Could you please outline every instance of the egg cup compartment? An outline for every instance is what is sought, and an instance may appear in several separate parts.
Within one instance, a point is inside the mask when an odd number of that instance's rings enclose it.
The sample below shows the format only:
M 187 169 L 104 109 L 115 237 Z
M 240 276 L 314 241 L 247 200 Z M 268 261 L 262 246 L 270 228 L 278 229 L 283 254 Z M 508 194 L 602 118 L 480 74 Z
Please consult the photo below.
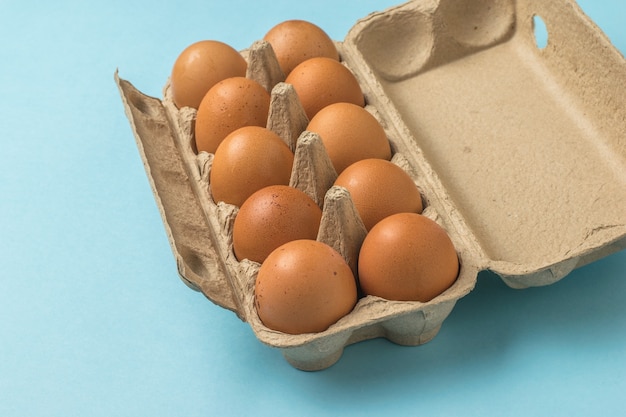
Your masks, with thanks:
M 455 285 L 427 303 L 390 301 L 371 296 L 361 297 L 352 312 L 321 333 L 288 335 L 263 326 L 254 305 L 254 285 L 259 263 L 237 260 L 232 249 L 232 227 L 238 208 L 224 203 L 214 204 L 210 194 L 209 176 L 213 155 L 196 152 L 193 137 L 194 110 L 174 107 L 166 84 L 163 101 L 144 95 L 116 75 L 116 79 L 183 281 L 219 305 L 231 310 L 249 324 L 261 342 L 281 350 L 288 362 L 300 370 L 321 370 L 338 361 L 346 345 L 381 336 L 401 345 L 419 345 L 433 338 L 457 301 L 473 289 L 479 270 L 492 269 L 509 285 L 518 288 L 551 284 L 579 266 L 626 247 L 626 212 L 624 134 L 626 130 L 626 72 L 623 58 L 571 0 L 560 0 L 547 4 L 535 0 L 455 2 L 451 0 L 415 0 L 359 20 L 342 43 L 337 44 L 343 63 L 353 71 L 364 93 L 368 109 L 381 122 L 393 149 L 393 162 L 408 172 L 420 189 L 425 205 L 424 214 L 444 227 L 455 245 L 462 266 Z M 248 77 L 257 80 L 272 93 L 268 127 L 279 135 L 296 153 L 290 185 L 302 190 L 324 208 L 318 239 L 337 249 L 353 268 L 365 230 L 345 189 L 331 186 L 336 174 L 317 135 L 304 131 L 308 122 L 291 86 L 287 85 L 268 44 L 257 41 L 243 54 L 249 64 Z M 538 14 L 548 23 L 550 41 L 543 51 L 536 47 L 531 21 Z
M 412 345 L 424 343 L 434 337 L 458 298 L 473 288 L 476 271 L 463 266 L 459 278 L 450 290 L 428 303 L 410 302 L 394 302 L 371 296 L 361 297 L 352 312 L 325 331 L 316 334 L 290 335 L 266 328 L 257 316 L 254 300 L 254 285 L 260 264 L 247 260 L 237 261 L 232 246 L 232 227 L 239 208 L 232 205 L 213 201 L 210 191 L 209 176 L 213 155 L 195 150 L 193 134 L 193 119 L 196 113 L 191 109 L 178 110 L 171 101 L 169 85 L 165 85 L 163 105 L 177 133 L 175 138 L 190 176 L 195 177 L 193 187 L 202 205 L 205 216 L 216 232 L 214 246 L 225 267 L 225 280 L 229 282 L 237 301 L 239 316 L 250 324 L 259 340 L 271 346 L 280 348 L 288 362 L 298 369 L 315 370 L 326 368 L 338 360 L 347 344 L 374 337 L 384 337 L 397 344 Z M 289 185 L 306 193 L 324 210 L 317 240 L 328 244 L 340 253 L 355 272 L 358 252 L 367 232 L 346 189 L 332 185 L 337 176 L 318 134 L 304 130 L 308 122 L 294 89 L 278 77 L 264 85 L 272 90 L 268 127 L 280 136 L 294 152 L 294 164 Z M 273 55 L 265 42 L 255 42 L 245 53 L 246 58 L 256 57 L 246 76 L 256 80 L 268 80 L 274 64 Z M 420 182 L 409 160 L 398 152 L 393 152 L 392 162 L 409 174 L 420 189 Z M 424 215 L 441 224 L 441 219 L 428 204 L 428 197 L 423 194 Z M 373 106 L 367 104 L 366 109 L 378 118 L 379 114 Z M 393 150 L 395 139 L 388 136 Z

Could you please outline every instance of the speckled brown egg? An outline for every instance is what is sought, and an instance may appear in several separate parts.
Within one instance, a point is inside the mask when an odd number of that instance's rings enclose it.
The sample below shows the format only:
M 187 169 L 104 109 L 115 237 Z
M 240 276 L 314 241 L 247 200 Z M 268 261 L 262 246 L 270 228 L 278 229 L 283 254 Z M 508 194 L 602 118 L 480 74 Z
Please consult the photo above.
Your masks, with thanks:
M 170 85 L 173 103 L 179 108 L 187 106 L 197 109 L 203 97 L 213 85 L 227 78 L 246 75 L 247 63 L 240 53 L 230 46 L 222 42 L 213 40 L 203 40 L 188 46 L 177 58 L 173 67 L 170 79 Z
M 318 26 L 310 22 L 302 20 L 288 20 L 278 24 L 268 31 L 263 39 L 270 43 L 275 53 L 282 70 L 286 77 L 298 64 L 308 59 L 316 57 L 326 57 L 339 61 L 339 55 L 334 43 L 326 33 Z
M 376 158 L 389 160 L 391 156 L 391 148 L 384 129 L 375 117 L 363 107 L 350 103 L 341 102 L 329 105 L 320 110 L 310 121 L 306 129 L 319 134 L 327 152 L 338 175 L 347 167 L 353 163 L 363 159 Z
M 219 82 L 210 89 L 201 101 L 196 117 L 195 126 L 195 139 L 198 152 L 202 151 L 214 153 L 221 142 L 227 135 L 239 128 L 246 126 L 266 126 L 269 112 L 270 94 L 256 81 L 242 77 L 232 77 Z
M 251 195 L 262 188 L 272 185 L 288 185 L 290 178 L 294 157 L 292 152 L 279 136 L 266 128 L 255 126 L 247 126 L 238 129 L 227 136 L 219 146 L 215 153 L 209 176 L 210 190 L 215 203 L 222 202 L 239 206 Z
M 357 80 L 352 72 L 346 66 L 334 59 L 323 57 L 319 57 L 306 60 L 297 66 L 287 77 L 285 81 L 293 86 L 310 121 L 320 109 L 334 103 L 343 102 L 352 103 L 363 107 L 365 103 L 363 94 Z
M 295 240 L 278 247 L 269 255 L 259 269 L 255 285 L 255 305 L 259 318 L 266 327 L 289 334 L 298 334 L 322 332 L 352 311 L 357 301 L 357 291 L 356 282 L 350 268 L 340 254 L 326 244 L 313 240 Z
M 338 176 L 334 184 L 347 189 L 365 226 L 369 231 L 377 223 L 390 215 L 404 212 L 415 213 L 421 213 L 423 209 L 420 191 L 409 175 L 400 167 L 389 161 L 381 159 L 363 159 L 349 166 Z
M 234 221 L 233 232 L 233 249 L 238 260 L 248 259 L 257 262 L 262 263 L 270 253 L 279 246 L 292 240 L 305 239 L 315 239 L 318 233 L 322 212 L 319 206 L 304 192 L 286 185 L 276 185 L 262 188 L 251 195 L 241 206 Z
M 365 294 L 377 296 L 390 300 L 428 302 L 452 286 L 459 272 L 459 260 L 452 242 L 445 230 L 434 221 L 422 215 L 413 213 L 401 213 L 386 218 L 376 224 L 366 236 L 360 251 L 358 263 L 358 271 L 360 287 Z

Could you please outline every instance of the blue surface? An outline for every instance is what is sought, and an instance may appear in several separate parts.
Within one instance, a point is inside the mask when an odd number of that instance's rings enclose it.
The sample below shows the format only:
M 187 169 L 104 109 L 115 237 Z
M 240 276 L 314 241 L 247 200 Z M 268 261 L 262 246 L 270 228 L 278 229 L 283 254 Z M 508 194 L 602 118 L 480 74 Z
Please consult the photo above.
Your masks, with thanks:
M 273 24 L 288 18 L 303 18 L 319 24 L 335 39 L 342 39 L 358 18 L 399 2 L 390 0 L 347 2 L 228 1 L 40 2 L 26 1 L 0 3 L 0 192 L 0 266 L 0 416 L 184 416 L 231 415 L 400 415 L 529 416 L 626 416 L 626 252 L 621 252 L 578 270 L 554 286 L 517 291 L 507 288 L 495 275 L 481 273 L 476 289 L 458 303 L 435 340 L 416 349 L 397 346 L 383 340 L 372 340 L 348 347 L 339 363 L 324 372 L 306 373 L 292 369 L 277 351 L 258 342 L 248 325 L 184 286 L 177 277 L 175 264 L 113 78 L 114 69 L 144 92 L 158 97 L 175 57 L 185 46 L 199 39 L 218 38 L 241 50 L 263 35 Z M 622 52 L 626 51 L 625 2 L 584 0 L 579 3 Z

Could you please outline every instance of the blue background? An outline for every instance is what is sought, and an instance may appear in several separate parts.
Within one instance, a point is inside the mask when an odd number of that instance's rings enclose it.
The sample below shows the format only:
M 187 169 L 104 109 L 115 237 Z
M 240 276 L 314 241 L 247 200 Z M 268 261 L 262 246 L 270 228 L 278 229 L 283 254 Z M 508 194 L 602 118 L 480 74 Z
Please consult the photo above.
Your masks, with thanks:
M 247 325 L 181 283 L 113 77 L 115 70 L 143 91 L 158 98 L 176 56 L 186 45 L 201 39 L 220 39 L 242 50 L 281 20 L 300 17 L 317 23 L 334 38 L 341 41 L 358 18 L 400 2 L 391 0 L 343 2 L 320 0 L 313 2 L 281 1 L 58 1 L 2 1 L 0 8 L 0 416 L 184 416 L 239 415 L 400 415 L 531 416 L 617 416 L 626 414 L 626 252 L 621 252 L 578 270 L 552 287 L 511 290 L 492 274 L 482 272 L 475 290 L 459 302 L 435 339 L 422 347 L 406 348 L 378 339 L 349 346 L 338 364 L 323 372 L 307 373 L 290 368 L 278 350 L 260 344 Z M 579 3 L 622 52 L 626 51 L 625 2 L 583 0 Z

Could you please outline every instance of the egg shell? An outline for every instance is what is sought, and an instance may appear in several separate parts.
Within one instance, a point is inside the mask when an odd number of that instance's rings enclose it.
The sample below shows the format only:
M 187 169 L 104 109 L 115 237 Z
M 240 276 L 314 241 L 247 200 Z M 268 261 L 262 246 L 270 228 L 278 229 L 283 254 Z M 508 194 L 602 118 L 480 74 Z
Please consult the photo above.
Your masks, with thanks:
M 361 106 L 365 105 L 364 95 L 358 82 L 351 71 L 345 66 L 336 60 L 324 57 L 319 57 L 306 60 L 297 66 L 286 78 L 285 82 L 293 85 L 309 120 L 321 109 L 333 103 L 344 102 L 352 103 Z
M 416 213 L 401 213 L 387 217 L 376 224 L 364 239 L 359 255 L 358 272 L 360 287 L 366 295 L 373 295 L 390 300 L 428 302 L 452 286 L 459 274 L 459 262 L 455 248 L 446 231 L 433 220 Z
M 283 185 L 276 185 L 262 188 L 251 195 L 241 206 L 234 221 L 233 232 L 233 249 L 238 260 L 248 259 L 257 262 L 262 263 L 270 252 L 283 244 L 293 240 L 304 239 L 316 239 L 322 215 L 322 209 L 304 192 L 292 187 Z
M 173 66 L 170 79 L 172 99 L 178 108 L 189 107 L 197 109 L 206 92 L 217 83 L 230 77 L 245 76 L 247 68 L 247 63 L 241 54 L 230 46 L 222 42 L 214 40 L 203 40 L 192 44 L 185 48 L 177 58 Z
M 391 215 L 404 212 L 415 213 L 421 213 L 423 209 L 422 197 L 418 188 L 409 174 L 393 162 L 381 159 L 363 159 L 347 167 L 336 179 L 334 185 L 341 186 L 347 189 L 365 226 L 369 230 L 382 219 Z
M 195 124 L 195 139 L 197 151 L 202 151 L 214 153 L 221 142 L 229 134 L 239 128 L 246 126 L 266 127 L 269 110 L 270 93 L 257 82 L 244 77 L 232 77 L 219 82 L 208 91 L 202 100 L 197 112 Z
M 357 302 L 357 292 L 356 283 L 351 270 L 341 255 L 326 244 L 313 240 L 295 240 L 280 246 L 271 253 L 259 269 L 255 286 L 255 305 L 260 319 L 268 328 L 289 334 L 297 334 L 321 332 L 350 312 Z
M 210 172 L 210 188 L 214 202 L 223 202 L 237 206 L 241 206 L 248 197 L 262 188 L 272 185 L 288 185 L 290 178 L 293 162 L 293 154 L 286 144 L 274 133 L 265 128 L 256 126 L 247 126 L 236 130 L 225 138 L 216 151 Z
M 271 44 L 281 68 L 284 74 L 287 75 L 298 65 L 308 59 L 316 57 L 326 57 L 339 61 L 339 55 L 334 43 L 328 35 L 319 26 L 307 21 L 295 19 L 284 21 L 276 25 L 267 32 L 263 39 Z
M 353 163 L 363 159 L 376 158 L 389 160 L 391 156 L 391 148 L 383 127 L 373 115 L 363 107 L 350 103 L 341 102 L 329 105 L 320 110 L 309 122 L 307 130 L 315 132 L 319 134 L 336 171 L 339 175 L 347 167 Z

